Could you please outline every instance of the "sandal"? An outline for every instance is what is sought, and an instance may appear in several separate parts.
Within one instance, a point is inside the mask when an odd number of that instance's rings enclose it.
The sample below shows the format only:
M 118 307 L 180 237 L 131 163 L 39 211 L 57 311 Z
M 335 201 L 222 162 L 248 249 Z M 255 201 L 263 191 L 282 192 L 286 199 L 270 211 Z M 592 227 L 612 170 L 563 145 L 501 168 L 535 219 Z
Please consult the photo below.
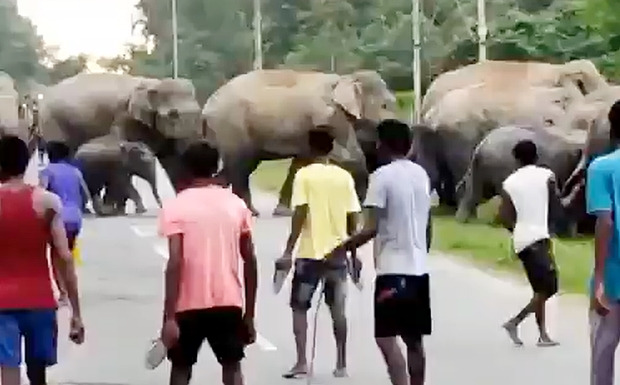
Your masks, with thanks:
M 283 374 L 282 377 L 288 379 L 298 379 L 305 378 L 308 374 L 307 370 L 303 369 L 300 369 L 294 368 Z

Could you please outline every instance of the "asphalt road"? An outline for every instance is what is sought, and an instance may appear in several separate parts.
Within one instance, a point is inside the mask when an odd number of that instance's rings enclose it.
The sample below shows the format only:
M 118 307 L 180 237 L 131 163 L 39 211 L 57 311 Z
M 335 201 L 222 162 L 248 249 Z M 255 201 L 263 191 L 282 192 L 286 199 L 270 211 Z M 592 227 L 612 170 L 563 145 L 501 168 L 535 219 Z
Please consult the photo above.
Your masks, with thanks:
M 439 255 L 432 255 L 431 260 L 432 297 L 434 332 L 426 341 L 428 360 L 428 383 L 435 385 L 511 385 L 556 383 L 566 385 L 582 385 L 588 382 L 589 355 L 586 307 L 582 299 L 561 299 L 554 309 L 552 332 L 562 345 L 555 348 L 536 348 L 535 320 L 529 319 L 523 326 L 524 348 L 514 348 L 499 326 L 528 300 L 530 290 L 520 282 L 497 277 Z M 168 363 L 150 372 L 144 368 L 144 355 L 150 340 L 157 335 L 161 320 L 163 273 L 166 256 L 165 242 L 156 235 L 156 209 L 147 215 L 121 218 L 88 219 L 80 241 L 84 263 L 78 270 L 87 335 L 86 343 L 79 347 L 70 345 L 66 337 L 67 312 L 61 311 L 61 330 L 60 363 L 50 372 L 51 384 L 114 384 L 151 385 L 167 383 Z M 294 362 L 294 347 L 288 300 L 290 282 L 275 296 L 271 286 L 272 262 L 282 251 L 289 226 L 288 219 L 269 216 L 276 201 L 268 196 L 255 194 L 256 206 L 265 214 L 256 221 L 254 231 L 260 272 L 257 318 L 258 342 L 247 349 L 243 366 L 247 385 L 278 385 L 301 380 L 282 380 L 281 375 Z M 372 287 L 372 264 L 368 247 L 363 250 L 365 289 L 360 292 L 351 284 L 348 305 L 349 333 L 349 379 L 336 379 L 331 376 L 335 358 L 331 326 L 325 306 L 320 309 L 314 384 L 371 385 L 389 383 L 384 365 L 373 340 L 371 291 Z M 219 383 L 219 368 L 210 350 L 206 344 L 195 370 L 194 383 Z M 149 192 L 140 185 L 148 206 L 155 207 Z

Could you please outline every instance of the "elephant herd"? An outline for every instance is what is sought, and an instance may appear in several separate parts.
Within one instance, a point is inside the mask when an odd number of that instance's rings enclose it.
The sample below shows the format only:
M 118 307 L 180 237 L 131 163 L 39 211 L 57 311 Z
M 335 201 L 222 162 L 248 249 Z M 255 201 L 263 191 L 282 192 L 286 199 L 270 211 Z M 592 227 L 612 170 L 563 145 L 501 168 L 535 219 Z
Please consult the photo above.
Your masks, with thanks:
M 224 165 L 222 172 L 234 190 L 256 214 L 250 194 L 249 177 L 261 161 L 293 158 L 274 215 L 288 215 L 293 178 L 296 170 L 308 161 L 309 152 L 304 136 L 313 127 L 324 127 L 332 132 L 336 143 L 331 159 L 353 173 L 359 196 L 364 197 L 368 173 L 376 167 L 376 126 L 381 120 L 396 117 L 396 98 L 376 71 L 359 71 L 346 75 L 279 69 L 253 71 L 233 78 L 213 93 L 201 110 L 191 81 L 184 79 L 156 79 L 117 74 L 80 74 L 44 89 L 40 100 L 37 125 L 45 141 L 65 141 L 75 153 L 93 196 L 106 189 L 106 203 L 118 212 L 124 212 L 124 201 L 131 198 L 141 212 L 140 197 L 131 184 L 131 176 L 138 175 L 149 182 L 158 201 L 155 176 L 156 161 L 160 162 L 176 189 L 186 180 L 177 156 L 193 141 L 207 141 L 219 149 Z M 620 88 L 609 84 L 590 61 L 578 60 L 563 64 L 529 62 L 485 61 L 442 74 L 429 87 L 421 107 L 423 122 L 412 127 L 413 141 L 409 156 L 426 169 L 442 203 L 456 209 L 458 219 L 464 221 L 475 214 L 476 206 L 499 193 L 502 182 L 516 167 L 509 151 L 521 139 L 532 139 L 540 147 L 541 161 L 556 173 L 568 222 L 577 223 L 586 218 L 583 203 L 584 172 L 589 160 L 608 149 L 606 111 L 620 95 Z

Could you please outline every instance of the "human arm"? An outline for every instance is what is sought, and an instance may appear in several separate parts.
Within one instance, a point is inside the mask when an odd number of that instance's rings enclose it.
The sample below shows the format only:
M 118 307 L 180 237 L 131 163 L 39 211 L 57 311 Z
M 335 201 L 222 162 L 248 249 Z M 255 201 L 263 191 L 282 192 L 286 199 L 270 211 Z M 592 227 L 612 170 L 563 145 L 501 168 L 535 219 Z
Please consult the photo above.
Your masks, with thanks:
M 246 344 L 254 343 L 256 336 L 254 325 L 258 276 L 257 269 L 257 263 L 251 229 L 251 221 L 252 214 L 246 207 L 242 226 L 240 240 L 240 253 L 243 261 L 245 297 L 245 306 L 244 321 L 248 332 Z
M 591 164 L 587 171 L 586 188 L 586 200 L 587 210 L 589 214 L 596 215 L 594 255 L 594 287 L 593 306 L 596 311 L 603 315 L 609 311 L 604 286 L 605 265 L 609 254 L 609 246 L 612 238 L 613 228 L 613 188 L 608 171 L 600 163 L 596 162 Z
M 287 239 L 286 246 L 280 261 L 283 265 L 290 265 L 292 258 L 292 253 L 302 230 L 308 214 L 308 200 L 306 188 L 306 177 L 303 169 L 299 169 L 294 177 L 291 200 L 291 206 L 295 208 L 291 220 L 291 229 Z
M 168 246 L 169 256 L 166 267 L 165 274 L 165 288 L 163 312 L 163 324 L 161 334 L 161 338 L 165 346 L 169 348 L 175 344 L 179 337 L 179 329 L 176 320 L 176 308 L 178 301 L 180 289 L 181 271 L 183 256 L 183 228 L 181 220 L 175 214 L 174 208 L 168 208 L 164 207 L 161 212 L 159 222 L 159 234 L 168 238 Z
M 516 223 L 516 211 L 513 203 L 507 191 L 503 189 L 500 195 L 501 196 L 501 200 L 499 212 L 500 216 L 500 220 L 503 226 L 508 230 L 512 232 Z
M 552 173 L 547 183 L 548 191 L 548 206 L 550 229 L 552 234 L 558 233 L 558 225 L 565 217 L 563 208 L 560 197 L 560 192 L 557 186 L 555 175 Z

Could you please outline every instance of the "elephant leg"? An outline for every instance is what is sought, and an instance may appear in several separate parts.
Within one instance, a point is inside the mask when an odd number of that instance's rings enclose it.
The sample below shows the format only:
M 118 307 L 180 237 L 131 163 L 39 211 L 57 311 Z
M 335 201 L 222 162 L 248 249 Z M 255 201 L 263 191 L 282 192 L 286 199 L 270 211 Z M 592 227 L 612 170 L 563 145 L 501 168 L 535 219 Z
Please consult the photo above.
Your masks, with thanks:
M 456 214 L 456 220 L 459 222 L 467 222 L 469 218 L 476 217 L 476 210 L 482 199 L 482 186 L 481 182 L 477 176 L 478 172 L 476 171 L 476 167 L 472 167 L 471 171 L 466 174 L 462 180 L 463 186 L 462 186 L 464 193 L 458 203 L 458 208 Z
M 290 206 L 292 195 L 292 190 L 294 178 L 295 175 L 298 170 L 308 164 L 308 161 L 297 157 L 292 160 L 288 170 L 287 176 L 284 182 L 280 191 L 278 203 L 272 214 L 274 216 L 291 216 L 293 212 Z
M 254 216 L 260 215 L 253 205 L 251 196 L 250 185 L 250 176 L 259 164 L 259 160 L 253 155 L 246 154 L 242 156 L 229 156 L 225 157 L 226 171 L 226 175 L 232 186 L 232 191 L 238 196 L 245 201 L 246 205 L 251 211 Z
M 145 207 L 142 199 L 140 195 L 133 184 L 132 184 L 130 179 L 128 186 L 127 184 L 127 186 L 126 195 L 135 203 L 136 209 L 136 213 L 139 214 L 145 213 L 147 211 Z

